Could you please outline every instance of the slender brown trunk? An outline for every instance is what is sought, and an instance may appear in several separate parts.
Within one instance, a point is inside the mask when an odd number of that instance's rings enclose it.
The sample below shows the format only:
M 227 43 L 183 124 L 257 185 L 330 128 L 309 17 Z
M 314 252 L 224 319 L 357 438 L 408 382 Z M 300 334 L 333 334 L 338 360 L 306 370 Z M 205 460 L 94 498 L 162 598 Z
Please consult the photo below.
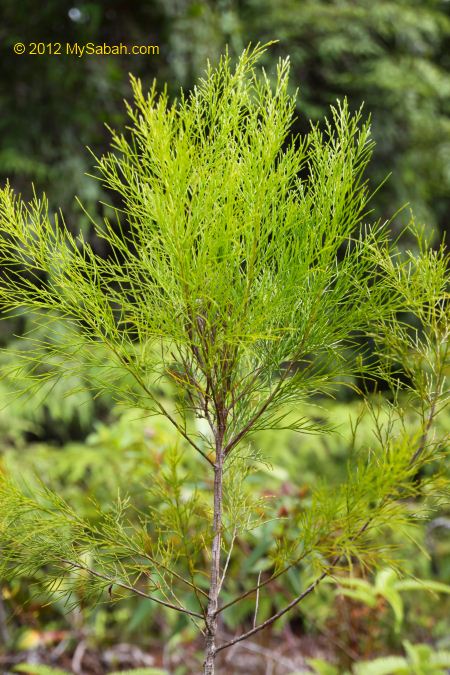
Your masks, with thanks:
M 209 599 L 207 608 L 206 623 L 206 655 L 204 663 L 204 675 L 214 675 L 215 669 L 214 663 L 215 659 L 217 620 L 218 599 L 220 590 L 220 569 L 221 547 L 222 507 L 223 471 L 223 437 L 220 433 L 216 443 L 216 459 L 214 467 L 214 505 L 213 528 L 214 537 L 212 547 L 210 579 Z

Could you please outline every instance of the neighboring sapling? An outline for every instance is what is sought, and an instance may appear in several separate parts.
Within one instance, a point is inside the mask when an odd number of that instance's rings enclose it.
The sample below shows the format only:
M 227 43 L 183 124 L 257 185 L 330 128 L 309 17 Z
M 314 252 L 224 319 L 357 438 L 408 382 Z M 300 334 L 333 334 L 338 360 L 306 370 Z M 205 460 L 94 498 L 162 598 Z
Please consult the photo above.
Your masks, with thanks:
M 40 496 L 30 496 L 4 476 L 1 485 L 0 539 L 3 575 L 32 574 L 44 567 L 52 592 L 73 593 L 73 573 L 82 575 L 94 601 L 114 592 L 134 593 L 186 615 L 195 622 L 205 639 L 204 673 L 211 675 L 218 652 L 260 631 L 298 605 L 327 576 L 359 560 L 368 567 L 384 557 L 374 538 L 385 527 L 397 527 L 409 517 L 405 499 L 423 492 L 415 477 L 419 469 L 434 458 L 437 445 L 430 436 L 433 421 L 445 402 L 445 369 L 449 333 L 447 257 L 444 248 L 400 254 L 390 242 L 388 224 L 366 225 L 370 193 L 364 173 L 373 149 L 368 123 L 340 102 L 322 128 L 313 125 L 304 138 L 290 135 L 297 101 L 288 88 L 288 60 L 279 63 L 274 84 L 254 67 L 266 47 L 245 50 L 234 69 L 226 55 L 215 69 L 210 67 L 191 93 L 170 104 L 166 92 L 158 95 L 155 84 L 146 96 L 139 81 L 132 79 L 135 104 L 127 107 L 131 124 L 125 135 L 112 131 L 112 152 L 96 161 L 101 184 L 115 194 L 115 222 L 94 223 L 95 233 L 106 241 L 108 255 L 102 259 L 81 235 L 75 237 L 59 218 L 50 219 L 45 198 L 36 197 L 27 205 L 7 186 L 0 195 L 1 307 L 7 311 L 38 311 L 50 332 L 64 319 L 74 338 L 37 343 L 26 355 L 25 371 L 38 382 L 49 377 L 49 371 L 40 369 L 40 354 L 56 353 L 88 360 L 99 344 L 110 351 L 103 384 L 122 401 L 153 414 L 163 414 L 199 458 L 199 484 L 210 476 L 211 510 L 195 495 L 180 503 L 177 452 L 168 455 L 169 470 L 148 479 L 164 504 L 159 517 L 153 510 L 133 522 L 124 500 L 95 527 L 46 487 Z M 258 526 L 262 505 L 245 487 L 245 476 L 261 458 L 249 440 L 257 430 L 286 428 L 305 433 L 328 431 L 326 427 L 298 412 L 305 401 L 332 393 L 345 382 L 366 381 L 373 375 L 384 378 L 400 396 L 402 376 L 421 423 L 400 435 L 379 425 L 375 446 L 349 464 L 349 481 L 338 489 L 319 488 L 298 521 L 298 539 L 280 537 L 271 548 L 272 563 L 254 585 L 242 578 L 242 593 L 221 603 L 234 546 L 248 529 Z M 257 603 L 276 578 L 301 564 L 310 572 L 312 581 L 284 607 L 259 624 L 256 610 L 252 628 L 227 641 L 221 639 L 219 619 L 224 611 L 253 594 Z M 383 357 L 382 361 L 364 354 L 368 336 Z M 159 381 L 169 382 L 173 405 L 157 390 Z M 403 418 L 393 401 L 390 418 Z

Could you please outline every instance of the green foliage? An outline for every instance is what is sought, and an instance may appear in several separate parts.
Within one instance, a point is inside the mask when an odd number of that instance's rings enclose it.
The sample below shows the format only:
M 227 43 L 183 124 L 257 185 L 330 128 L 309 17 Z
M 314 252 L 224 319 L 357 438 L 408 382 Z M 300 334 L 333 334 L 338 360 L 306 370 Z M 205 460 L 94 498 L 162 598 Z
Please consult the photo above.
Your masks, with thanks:
M 54 330 L 49 334 L 46 327 L 47 323 L 39 313 L 34 315 L 29 313 L 26 319 L 30 328 L 22 335 L 9 342 L 7 347 L 0 352 L 0 365 L 2 373 L 0 388 L 2 399 L 8 401 L 9 405 L 0 410 L 0 426 L 5 436 L 20 443 L 20 435 L 27 431 L 36 437 L 49 436 L 51 427 L 58 441 L 85 434 L 92 428 L 94 417 L 101 415 L 112 403 L 109 393 L 101 394 L 96 388 L 97 374 L 107 356 L 104 349 L 92 346 L 88 357 L 80 361 L 75 353 L 71 356 L 66 349 L 63 357 L 58 347 L 62 342 L 66 345 L 71 336 L 63 322 L 55 319 Z M 41 387 L 30 386 L 30 374 L 39 373 Z M 19 389 L 23 392 L 21 396 L 16 396 Z M 71 364 L 73 369 L 69 372 Z
M 448 167 L 449 145 L 448 105 L 449 97 L 448 55 L 449 16 L 447 3 L 432 0 L 346 1 L 310 0 L 299 3 L 291 0 L 221 0 L 213 4 L 207 0 L 172 4 L 161 0 L 109 7 L 95 0 L 82 6 L 80 21 L 70 20 L 67 5 L 51 0 L 35 16 L 31 0 L 4 0 L 2 5 L 5 36 L 3 54 L 4 72 L 0 102 L 4 112 L 0 123 L 4 142 L 0 157 L 0 175 L 10 177 L 14 186 L 29 196 L 32 181 L 48 191 L 52 210 L 62 205 L 73 230 L 81 227 L 97 252 L 107 254 L 101 243 L 89 228 L 89 219 L 72 203 L 75 192 L 97 217 L 112 213 L 98 202 L 107 200 L 100 184 L 85 178 L 90 164 L 85 145 L 101 153 L 109 142 L 102 128 L 104 120 L 120 125 L 125 121 L 120 101 L 126 95 L 128 70 L 140 75 L 146 85 L 155 75 L 168 81 L 173 93 L 178 93 L 180 83 L 190 88 L 202 72 L 206 58 L 215 63 L 227 43 L 236 56 L 250 40 L 279 39 L 278 52 L 291 55 L 295 76 L 300 85 L 298 130 L 306 131 L 309 117 L 320 121 L 337 98 L 348 96 L 350 109 L 358 109 L 363 102 L 373 114 L 372 132 L 377 144 L 367 173 L 377 185 L 391 169 L 393 173 L 384 190 L 374 196 L 373 207 L 386 218 L 408 201 L 421 220 L 445 230 L 447 223 L 449 176 Z M 15 42 L 53 41 L 118 43 L 126 36 L 136 44 L 160 43 L 162 52 L 156 59 L 143 56 L 83 59 L 25 56 L 19 59 L 12 49 Z M 274 64 L 276 49 L 266 55 L 269 72 Z
M 296 77 L 301 85 L 298 127 L 305 132 L 309 117 L 319 120 L 338 97 L 348 96 L 350 109 L 357 109 L 364 100 L 367 109 L 373 112 L 372 132 L 377 144 L 367 174 L 378 184 L 390 169 L 395 169 L 384 190 L 374 196 L 373 206 L 387 218 L 404 202 L 410 202 L 421 219 L 446 229 L 449 132 L 447 117 L 449 82 L 446 58 L 449 23 L 447 7 L 432 0 L 412 4 L 403 0 L 358 3 L 318 1 L 297 3 L 275 0 L 237 2 L 222 0 L 214 6 L 205 0 L 174 7 L 167 3 L 134 3 L 132 8 L 120 7 L 120 23 L 124 31 L 145 42 L 149 41 L 148 25 L 164 38 L 170 58 L 148 59 L 133 56 L 132 69 L 148 81 L 155 75 L 191 87 L 208 57 L 214 62 L 227 42 L 236 55 L 249 40 L 280 39 L 279 51 L 290 55 Z M 2 96 L 4 135 L 8 142 L 0 158 L 0 173 L 13 177 L 13 185 L 27 192 L 31 179 L 45 187 L 53 186 L 49 197 L 72 215 L 72 230 L 80 225 L 98 253 L 107 254 L 96 236 L 89 230 L 89 219 L 78 211 L 73 215 L 73 192 L 77 192 L 93 212 L 112 214 L 96 201 L 107 201 L 99 183 L 85 179 L 89 161 L 83 148 L 86 143 L 100 152 L 107 142 L 99 131 L 105 118 L 119 125 L 124 117 L 118 105 L 126 91 L 126 73 L 130 68 L 129 61 L 117 59 L 62 61 L 51 57 L 18 59 L 11 50 L 15 39 L 35 40 L 38 32 L 42 39 L 54 40 L 63 25 L 67 41 L 83 43 L 89 40 L 115 41 L 117 8 L 107 8 L 94 0 L 84 7 L 82 21 L 72 22 L 59 2 L 50 1 L 31 26 L 29 1 L 19 6 L 10 0 L 4 3 L 4 20 L 7 45 L 4 51 L 5 73 L 14 72 L 14 87 L 5 81 Z M 267 63 L 272 67 L 275 49 L 266 54 Z M 41 84 L 37 89 L 31 80 L 37 78 Z
M 2 194 L 2 259 L 10 271 L 2 306 L 17 307 L 23 302 L 31 307 L 61 312 L 86 338 L 100 339 L 146 388 L 154 368 L 154 348 L 164 335 L 162 375 L 170 375 L 174 384 L 188 385 L 179 369 L 171 371 L 166 354 L 175 348 L 182 360 L 192 338 L 198 351 L 209 331 L 219 331 L 208 356 L 211 364 L 225 346 L 238 364 L 236 379 L 242 369 L 265 373 L 265 389 L 282 362 L 310 352 L 338 360 L 335 345 L 379 308 L 375 288 L 369 295 L 364 282 L 371 264 L 358 245 L 335 270 L 335 257 L 364 211 L 368 191 L 360 175 L 369 158 L 368 128 L 357 129 L 358 118 L 351 119 L 345 107 L 335 113 L 336 132 L 330 124 L 327 137 L 315 129 L 300 146 L 281 151 L 293 113 L 293 101 L 287 94 L 287 64 L 280 65 L 278 90 L 272 95 L 268 81 L 260 82 L 248 74 L 258 53 L 247 54 L 233 75 L 226 60 L 178 109 L 168 108 L 165 94 L 157 100 L 155 87 L 146 101 L 135 82 L 137 112 L 129 111 L 134 125 L 132 145 L 114 133 L 113 147 L 119 152 L 98 161 L 104 182 L 123 196 L 125 213 L 131 227 L 130 241 L 139 255 L 134 255 L 107 222 L 99 232 L 125 260 L 119 264 L 113 257 L 105 261 L 96 256 L 90 247 L 50 221 L 45 200 L 35 198 L 28 207 L 16 199 L 8 188 Z M 301 374 L 286 379 L 274 403 L 283 402 L 306 376 Z M 244 388 L 233 426 L 245 426 L 249 401 Z M 37 267 L 49 276 L 40 289 L 31 275 Z M 305 183 L 297 184 L 299 170 L 308 162 L 311 174 Z M 142 180 L 151 175 L 151 189 L 142 190 Z M 173 193 L 173 204 L 163 198 L 169 185 Z M 277 311 L 267 316 L 268 301 Z M 335 321 L 328 326 L 330 311 L 335 312 Z M 57 345 L 50 345 L 50 353 L 59 354 Z M 343 301 L 348 311 L 335 311 Z M 177 148 L 168 152 L 169 138 Z M 302 298 L 292 304 L 293 293 Z
M 155 668 L 142 668 L 138 669 L 134 669 L 125 671 L 120 671 L 120 675 L 167 675 L 167 671 Z M 119 675 L 119 671 L 114 671 L 116 672 L 110 673 L 110 675 Z
M 448 667 L 450 663 L 450 652 L 437 650 L 425 644 L 412 644 L 405 640 L 404 647 L 407 656 L 392 656 L 382 657 L 369 661 L 362 661 L 355 664 L 351 671 L 352 675 L 443 675 L 448 672 Z M 308 659 L 308 663 L 318 675 L 337 675 L 343 671 L 320 659 Z M 348 670 L 342 675 L 351 675 Z
M 134 126 L 132 141 L 113 133 L 113 146 L 117 153 L 98 160 L 103 182 L 123 197 L 124 215 L 132 229 L 128 239 L 120 238 L 108 221 L 97 231 L 124 260 L 98 258 L 89 245 L 50 221 L 45 200 L 36 198 L 26 206 L 7 187 L 2 194 L 2 259 L 10 270 L 3 301 L 4 308 L 21 306 L 60 312 L 86 339 L 103 341 L 120 365 L 126 367 L 144 389 L 146 405 L 151 397 L 145 390 L 156 378 L 167 377 L 174 385 L 208 397 L 204 375 L 198 365 L 193 374 L 197 385 L 188 382 L 183 371 L 190 342 L 203 353 L 202 341 L 217 331 L 208 353 L 208 368 L 228 349 L 236 384 L 247 372 L 261 374 L 248 393 L 243 385 L 235 393 L 238 401 L 229 420 L 230 430 L 246 427 L 260 385 L 262 402 L 284 362 L 300 361 L 310 354 L 315 356 L 315 367 L 306 359 L 304 368 L 287 367 L 288 373 L 252 429 L 264 428 L 277 420 L 278 406 L 298 399 L 300 392 L 327 389 L 335 371 L 342 374 L 342 345 L 375 317 L 388 319 L 403 304 L 394 288 L 387 304 L 385 278 L 368 288 L 367 279 L 374 274 L 380 260 L 369 255 L 371 243 L 386 235 L 378 227 L 365 237 L 355 231 L 367 207 L 369 192 L 362 173 L 369 159 L 371 147 L 367 123 L 358 131 L 359 114 L 351 118 L 345 104 L 333 112 L 334 128 L 330 121 L 325 135 L 315 128 L 298 144 L 294 139 L 286 149 L 281 149 L 293 117 L 294 101 L 287 93 L 287 62 L 280 66 L 276 91 L 271 93 L 269 82 L 248 75 L 259 50 L 245 56 L 234 74 L 226 60 L 178 107 L 169 108 L 165 94 L 158 99 L 155 87 L 145 100 L 138 83 L 134 84 L 137 110 L 128 109 Z M 40 288 L 32 276 L 40 268 L 48 277 Z M 58 345 L 45 343 L 47 357 L 61 353 Z M 309 168 L 309 176 L 300 183 L 297 176 L 304 166 Z M 315 430 L 304 419 L 290 425 Z M 345 246 L 347 254 L 336 265 L 336 255 Z M 126 392 L 133 403 L 142 402 L 134 392 Z M 65 357 L 69 338 L 65 334 L 62 349 Z M 170 202 L 164 198 L 169 187 L 173 196 Z M 172 369 L 173 353 L 181 362 Z M 150 175 L 152 187 L 141 188 Z M 45 374 L 35 373 L 36 380 L 45 379 Z M 114 386 L 110 369 L 108 387 Z M 77 339 L 73 352 L 82 348 Z
M 276 38 L 280 40 L 280 51 L 291 54 L 293 67 L 301 84 L 302 110 L 314 119 L 320 118 L 336 97 L 348 96 L 351 106 L 358 107 L 363 101 L 373 115 L 373 135 L 377 143 L 370 174 L 378 182 L 383 180 L 388 170 L 394 172 L 386 187 L 376 198 L 378 210 L 389 216 L 401 204 L 409 201 L 420 219 L 446 229 L 449 180 L 448 163 L 450 134 L 448 107 L 450 91 L 447 46 L 450 29 L 450 17 L 445 3 L 437 3 L 432 0 L 381 0 L 375 3 L 365 0 L 355 3 L 349 0 L 339 1 L 309 0 L 299 3 L 292 0 L 249 0 L 246 4 L 252 18 L 253 31 L 242 16 L 241 26 L 246 39 Z M 238 17 L 242 15 L 235 4 L 235 11 Z
M 28 664 L 20 664 L 14 668 L 14 672 L 22 672 L 28 675 L 68 675 L 67 671 L 63 671 L 59 669 L 41 665 Z M 156 668 L 140 668 L 124 671 L 115 671 L 108 674 L 110 675 L 135 675 L 166 675 L 166 671 Z
M 339 671 L 337 667 L 321 659 L 312 658 L 307 661 L 308 665 L 314 669 L 313 672 L 317 673 L 317 675 L 339 675 Z M 291 675 L 296 675 L 295 673 Z
M 400 630 L 404 617 L 404 606 L 401 594 L 406 591 L 427 591 L 433 593 L 450 593 L 450 585 L 433 580 L 411 579 L 399 579 L 394 570 L 387 568 L 379 571 L 375 577 L 373 584 L 364 579 L 351 577 L 347 578 L 343 577 L 333 579 L 338 585 L 337 593 L 353 599 L 372 607 L 376 606 L 377 598 L 381 596 L 390 604 L 395 616 L 395 630 Z
M 90 518 L 95 518 L 96 511 L 95 504 L 100 505 L 103 511 L 109 508 L 112 494 L 125 493 L 131 496 L 136 507 L 142 508 L 148 504 L 147 494 L 142 487 L 151 475 L 159 472 L 164 454 L 172 448 L 176 440 L 170 425 L 162 418 L 147 419 L 139 409 L 115 414 L 108 422 L 97 422 L 93 432 L 82 442 L 68 442 L 62 448 L 37 442 L 19 450 L 13 447 L 4 451 L 2 455 L 2 465 L 9 474 L 19 476 L 29 487 L 32 492 L 39 489 L 41 480 L 45 478 L 45 482 L 71 502 L 78 512 Z M 89 500 L 84 497 L 84 491 L 91 496 Z
M 437 651 L 428 645 L 424 644 L 413 645 L 406 640 L 404 644 L 406 655 L 405 657 L 391 657 L 376 659 L 370 662 L 357 664 L 354 669 L 355 675 L 386 675 L 391 674 L 407 675 L 411 674 L 416 675 L 442 675 L 447 672 L 450 664 L 450 652 L 446 651 Z
M 27 675 L 68 675 L 66 671 L 59 669 L 43 665 L 22 663 L 14 667 L 14 672 L 24 673 Z

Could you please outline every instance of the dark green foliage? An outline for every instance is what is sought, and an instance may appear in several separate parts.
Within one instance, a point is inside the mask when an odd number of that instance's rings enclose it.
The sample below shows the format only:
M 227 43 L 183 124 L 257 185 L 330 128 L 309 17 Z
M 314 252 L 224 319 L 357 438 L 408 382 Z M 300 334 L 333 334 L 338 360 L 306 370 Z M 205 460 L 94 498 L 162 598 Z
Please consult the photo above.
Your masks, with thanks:
M 374 138 L 377 144 L 371 174 L 378 182 L 386 176 L 388 166 L 393 175 L 376 202 L 386 215 L 395 212 L 395 206 L 409 201 L 418 218 L 443 228 L 447 226 L 447 210 L 450 181 L 448 169 L 450 146 L 450 84 L 448 52 L 450 21 L 447 4 L 433 1 L 385 0 L 375 3 L 365 0 L 358 2 L 301 2 L 264 0 L 263 4 L 248 2 L 260 18 L 256 25 L 263 33 L 280 39 L 280 51 L 288 50 L 291 54 L 296 79 L 301 83 L 301 98 L 305 112 L 313 117 L 322 115 L 324 110 L 337 97 L 347 96 L 352 106 L 358 107 L 363 101 L 372 114 Z
M 100 122 L 122 119 L 120 99 L 127 91 L 127 73 L 131 70 L 149 83 L 153 75 L 170 82 L 175 94 L 179 83 L 190 87 L 202 70 L 206 58 L 216 60 L 227 42 L 235 55 L 251 40 L 280 39 L 278 53 L 291 55 L 296 80 L 301 86 L 301 126 L 304 131 L 308 118 L 321 119 L 335 99 L 347 94 L 352 108 L 358 108 L 363 100 L 373 115 L 373 133 L 378 146 L 369 172 L 378 183 L 391 170 L 394 176 L 375 204 L 388 217 L 404 202 L 410 202 L 419 218 L 445 229 L 449 187 L 448 165 L 450 138 L 449 121 L 449 3 L 432 0 L 393 0 L 346 2 L 318 0 L 221 0 L 217 4 L 202 0 L 174 4 L 163 2 L 107 3 L 91 2 L 83 8 L 83 22 L 72 22 L 67 15 L 72 3 L 49 2 L 36 13 L 33 2 L 17 3 L 6 0 L 2 4 L 2 62 L 4 69 L 2 92 L 2 138 L 7 139 L 0 155 L 0 174 L 11 177 L 20 189 L 34 180 L 44 187 L 53 182 L 58 206 L 71 207 L 74 192 L 92 205 L 98 195 L 95 185 L 81 176 L 90 164 L 82 146 L 88 145 L 101 151 L 106 141 Z M 161 52 L 157 58 L 140 57 L 70 58 L 15 56 L 10 47 L 17 41 L 119 42 L 123 40 L 140 44 L 160 44 Z M 273 64 L 273 49 L 267 60 Z

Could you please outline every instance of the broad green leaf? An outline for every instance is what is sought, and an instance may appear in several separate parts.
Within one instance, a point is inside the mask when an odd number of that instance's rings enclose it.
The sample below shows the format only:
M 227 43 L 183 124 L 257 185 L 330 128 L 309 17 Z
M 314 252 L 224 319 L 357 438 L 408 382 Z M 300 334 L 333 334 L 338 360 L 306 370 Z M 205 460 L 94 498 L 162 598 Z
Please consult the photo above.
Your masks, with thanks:
M 379 593 L 384 594 L 385 589 L 393 586 L 397 578 L 396 572 L 391 568 L 385 568 L 378 573 L 375 578 L 375 588 Z
M 382 592 L 380 589 L 380 594 L 385 598 L 390 605 L 394 613 L 395 617 L 396 626 L 396 630 L 399 630 L 401 625 L 403 621 L 404 613 L 404 608 L 403 601 L 400 594 L 391 586 L 386 586 Z
M 69 675 L 69 673 L 60 669 L 54 668 L 44 665 L 22 663 L 14 667 L 14 672 L 24 673 L 27 675 Z
M 431 580 L 424 580 L 407 579 L 403 580 L 396 581 L 395 588 L 399 591 L 412 591 L 410 590 L 424 591 L 449 594 L 450 592 L 450 585 L 442 582 Z
M 353 675 L 411 675 L 407 661 L 404 657 L 396 656 L 389 656 L 387 657 L 383 657 L 370 661 L 361 662 L 353 666 Z
M 306 660 L 308 665 L 313 668 L 313 672 L 319 675 L 340 675 L 340 672 L 338 668 L 332 664 L 329 663 L 324 660 L 316 658 L 308 658 Z M 295 672 L 288 675 L 297 675 Z
M 108 674 L 110 675 L 168 675 L 167 671 L 157 668 L 140 668 L 136 669 L 122 671 L 115 671 Z
M 369 590 L 361 589 L 353 590 L 348 588 L 346 589 L 342 589 L 338 592 L 341 594 L 356 601 L 363 603 L 370 607 L 374 607 L 376 604 L 376 595 Z

